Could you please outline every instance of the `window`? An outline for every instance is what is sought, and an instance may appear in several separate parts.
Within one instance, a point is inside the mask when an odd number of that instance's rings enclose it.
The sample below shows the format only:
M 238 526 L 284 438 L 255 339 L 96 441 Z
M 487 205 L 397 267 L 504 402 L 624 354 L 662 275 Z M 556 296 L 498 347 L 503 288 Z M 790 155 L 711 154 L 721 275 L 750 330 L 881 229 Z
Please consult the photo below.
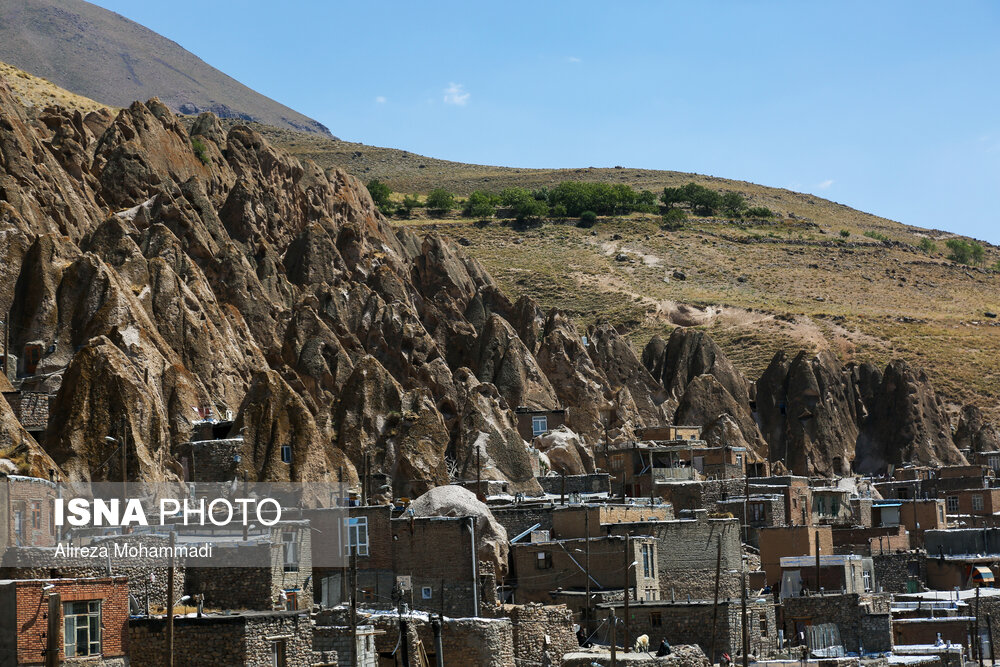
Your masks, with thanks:
M 286 650 L 286 640 L 271 640 L 271 667 L 286 667 L 287 663 Z
M 767 617 L 765 613 L 761 613 L 759 617 L 759 628 L 761 637 L 767 637 L 768 631 L 768 626 Z
M 98 599 L 91 601 L 81 601 L 67 602 L 63 604 L 64 624 L 64 651 L 67 658 L 99 655 L 101 651 L 101 603 Z
M 532 432 L 533 436 L 538 436 L 547 432 L 548 430 L 547 416 L 532 416 Z
M 536 569 L 548 569 L 552 567 L 552 557 L 550 552 L 537 552 L 536 557 Z
M 661 612 L 650 612 L 649 618 L 649 622 L 651 627 L 662 627 L 662 616 Z
M 285 595 L 285 611 L 293 611 L 298 609 L 297 598 L 298 600 L 298 592 L 291 590 L 284 591 Z
M 283 568 L 285 572 L 297 572 L 299 569 L 299 545 L 296 532 L 284 532 L 282 538 Z
M 939 505 L 938 506 L 938 510 L 939 522 L 944 523 L 945 521 L 945 515 L 944 508 Z
M 983 500 L 983 496 L 980 494 L 974 494 L 971 496 L 972 508 L 975 511 L 982 511 L 984 506 Z
M 281 458 L 283 463 L 288 464 L 292 463 L 292 450 L 290 445 L 283 445 L 281 448 Z
M 872 577 L 871 572 L 867 570 L 863 570 L 862 574 L 864 590 L 867 592 L 872 592 Z
M 959 500 L 958 496 L 948 496 L 946 499 L 947 512 L 952 513 L 957 513 L 959 510 Z
M 41 519 L 42 511 L 42 505 L 40 501 L 32 501 L 31 508 L 31 516 L 32 528 L 36 530 L 40 529 L 42 521 Z M 980 501 L 981 503 L 981 496 Z
M 345 547 L 345 554 L 349 556 L 352 552 L 352 548 L 356 548 L 357 555 L 362 556 L 369 556 L 369 550 L 367 517 L 352 517 L 345 520 L 345 525 L 347 529 L 348 537 Z
M 15 534 L 19 539 L 19 543 L 22 543 L 24 539 L 24 518 L 22 510 L 14 510 L 14 530 Z
M 431 586 L 423 586 L 421 589 L 421 595 L 423 600 L 429 600 L 433 598 L 433 590 Z
M 642 555 L 643 569 L 644 577 L 649 578 L 653 576 L 651 568 L 650 545 L 646 544 L 641 546 Z
M 743 455 L 741 454 L 736 454 L 736 465 L 738 466 L 742 466 L 743 462 Z
M 749 505 L 750 515 L 750 520 L 754 522 L 761 522 L 765 520 L 765 508 L 763 503 L 752 503 Z

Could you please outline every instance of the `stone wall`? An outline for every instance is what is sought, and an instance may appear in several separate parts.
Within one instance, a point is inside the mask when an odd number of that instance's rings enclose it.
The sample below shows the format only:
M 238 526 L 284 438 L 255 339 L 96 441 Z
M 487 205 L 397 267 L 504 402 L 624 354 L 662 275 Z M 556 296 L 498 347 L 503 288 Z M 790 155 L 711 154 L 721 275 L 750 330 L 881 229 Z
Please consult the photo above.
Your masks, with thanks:
M 530 605 L 505 605 L 502 612 L 511 619 L 512 627 L 512 635 L 515 659 L 521 664 L 540 663 L 545 637 L 549 639 L 549 655 L 558 665 L 560 656 L 579 648 L 574 629 L 573 613 L 564 605 Z
M 590 474 L 558 476 L 541 476 L 536 478 L 545 493 L 554 494 L 563 494 L 563 481 L 565 480 L 565 494 L 576 493 L 586 494 L 601 493 L 610 493 L 610 475 L 606 473 L 594 473 Z
M 245 444 L 243 438 L 198 441 L 187 444 L 186 458 L 191 481 L 200 482 L 222 482 L 237 479 L 239 474 L 236 456 L 242 455 Z
M 838 626 L 843 647 L 849 652 L 858 652 L 860 647 L 865 652 L 885 652 L 892 649 L 892 636 L 889 612 L 889 594 L 860 595 L 856 594 L 825 594 L 787 598 L 783 604 L 786 637 L 796 637 L 796 620 L 807 619 L 812 625 L 831 623 Z M 865 618 L 873 616 L 880 618 Z
M 174 664 L 210 667 L 228 667 L 234 665 L 244 665 L 250 667 L 266 667 L 271 665 L 275 642 L 283 642 L 287 667 L 310 667 L 312 663 L 312 623 L 305 612 L 274 612 L 207 616 L 200 618 L 175 618 L 174 623 Z M 167 663 L 166 638 L 166 618 L 130 618 L 128 636 L 131 667 L 165 667 Z
M 872 556 L 875 570 L 875 583 L 879 591 L 890 593 L 908 593 L 908 582 L 912 579 L 916 580 L 920 590 L 926 588 L 924 584 L 927 578 L 926 553 L 917 551 L 912 552 L 890 553 L 881 554 L 877 553 Z
M 617 653 L 617 664 L 621 667 L 710 667 L 709 662 L 703 651 L 698 646 L 676 645 L 671 645 L 672 655 L 660 658 L 655 657 L 655 646 L 651 648 L 650 653 Z M 609 650 L 596 648 L 588 650 L 580 649 L 564 656 L 562 667 L 609 667 L 611 663 Z
M 536 524 L 541 524 L 538 530 L 553 530 L 553 516 L 554 504 L 523 504 L 503 506 L 490 506 L 491 511 L 494 517 L 505 529 L 510 540 Z
M 721 598 L 738 596 L 740 590 L 739 571 L 742 565 L 742 548 L 739 522 L 734 519 L 707 519 L 702 516 L 693 520 L 660 521 L 613 524 L 605 527 L 610 534 L 650 535 L 657 540 L 657 561 L 661 599 L 681 599 L 689 596 L 694 599 L 707 599 L 714 596 L 715 575 L 718 544 L 722 544 L 720 590 Z
M 49 414 L 49 395 L 41 392 L 27 392 L 16 391 L 12 392 L 3 392 L 4 396 L 21 425 L 28 431 L 36 431 L 43 430 L 47 427 Z
M 746 489 L 746 484 L 743 478 L 738 479 L 720 479 L 690 482 L 657 483 L 656 488 L 656 495 L 672 504 L 675 512 L 685 509 L 692 510 L 703 509 L 713 512 L 717 511 L 718 502 L 744 496 Z

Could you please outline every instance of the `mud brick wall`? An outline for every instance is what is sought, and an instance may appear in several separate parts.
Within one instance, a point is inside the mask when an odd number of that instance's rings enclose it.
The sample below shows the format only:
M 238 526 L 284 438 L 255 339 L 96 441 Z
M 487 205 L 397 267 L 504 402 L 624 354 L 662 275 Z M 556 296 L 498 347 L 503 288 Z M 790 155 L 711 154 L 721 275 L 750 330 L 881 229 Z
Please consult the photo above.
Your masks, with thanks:
M 544 492 L 551 494 L 561 494 L 563 490 L 563 478 L 565 482 L 565 493 L 610 493 L 610 475 L 606 473 L 593 473 L 581 475 L 566 475 L 565 479 L 560 475 L 536 477 Z
M 413 603 L 416 608 L 437 612 L 443 609 L 445 614 L 458 617 L 474 616 L 474 593 L 479 594 L 477 579 L 473 575 L 473 551 L 470 531 L 467 520 L 445 517 L 392 519 L 393 569 L 397 576 L 410 576 L 414 594 Z M 423 599 L 424 587 L 430 587 L 431 598 Z
M 537 524 L 542 524 L 537 530 L 553 530 L 553 504 L 538 505 L 518 505 L 489 507 L 494 517 L 506 530 L 509 540 Z M 528 539 L 523 537 L 522 541 Z
M 683 482 L 658 484 L 656 488 L 659 496 L 673 505 L 675 513 L 685 509 L 692 510 L 703 509 L 713 512 L 717 511 L 718 502 L 744 496 L 746 489 L 745 480 L 741 479 L 721 479 L 692 482 Z
M 510 618 L 491 618 L 457 619 L 445 617 L 442 629 L 442 643 L 445 665 L 475 665 L 479 667 L 515 667 L 515 662 L 512 624 Z M 376 648 L 380 655 L 389 656 L 396 646 L 399 638 L 399 620 L 395 611 L 384 611 L 375 615 L 365 616 L 362 621 L 385 633 L 375 635 Z M 421 642 L 433 665 L 435 645 L 432 626 L 428 616 L 407 616 L 409 642 L 411 661 L 417 650 L 417 639 Z M 347 611 L 330 610 L 325 616 L 339 625 L 347 622 Z
M 205 607 L 225 609 L 271 610 L 276 602 L 272 594 L 272 570 L 266 567 L 240 568 L 193 567 L 186 570 L 185 592 L 190 595 L 203 594 Z

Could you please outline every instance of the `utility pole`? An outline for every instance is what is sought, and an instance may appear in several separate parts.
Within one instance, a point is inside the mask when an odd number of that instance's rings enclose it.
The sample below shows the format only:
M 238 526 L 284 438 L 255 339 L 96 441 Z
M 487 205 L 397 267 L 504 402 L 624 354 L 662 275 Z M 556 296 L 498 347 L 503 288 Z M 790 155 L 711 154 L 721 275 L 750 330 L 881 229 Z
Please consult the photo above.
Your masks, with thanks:
M 350 562 L 351 580 L 350 587 L 351 591 L 350 604 L 350 615 L 351 635 L 352 639 L 351 646 L 351 667 L 356 667 L 358 663 L 357 646 L 357 545 L 350 545 Z
M 8 317 L 4 323 L 4 372 L 7 377 L 10 378 L 9 358 L 10 336 L 9 334 L 10 330 L 10 317 L 8 313 Z
M 169 543 L 168 562 L 166 606 L 167 616 L 167 626 L 166 630 L 167 638 L 167 667 L 173 667 L 174 663 L 174 621 L 173 617 L 174 571 L 174 560 L 175 534 L 172 527 L 169 534 Z
M 561 474 L 561 490 L 560 505 L 565 505 L 566 487 L 566 476 L 564 470 Z
M 476 491 L 477 497 L 481 500 L 485 498 L 482 492 L 481 479 L 481 447 L 477 442 L 476 447 Z
M 590 566 L 590 545 L 589 522 L 589 506 L 584 504 L 585 541 L 586 539 L 585 548 L 586 592 L 586 630 L 588 637 L 591 630 L 591 589 Z
M 744 563 L 741 568 L 741 597 L 742 629 L 743 659 L 743 667 L 748 667 L 749 663 L 749 639 L 747 609 L 747 593 L 746 568 Z
M 610 658 L 610 663 L 611 667 L 617 667 L 617 657 L 616 630 L 617 620 L 613 607 L 610 611 L 610 649 L 611 653 Z
M 60 664 L 59 655 L 60 648 L 61 624 L 60 620 L 61 610 L 61 595 L 57 592 L 48 595 L 48 607 L 46 641 L 45 658 L 45 667 L 56 667 Z
M 815 534 L 816 560 L 815 559 L 816 580 L 815 589 L 816 593 L 819 593 L 821 588 L 820 583 L 821 559 L 820 532 L 816 529 Z
M 623 647 L 623 652 L 629 652 L 631 644 L 630 640 L 629 623 L 630 618 L 629 611 L 630 586 L 629 573 L 635 559 L 629 558 L 630 536 L 626 533 L 624 555 L 625 559 L 624 598 L 624 624 Z M 636 580 L 639 574 L 636 571 Z
M 721 537 L 719 537 L 717 543 L 717 562 L 715 578 L 715 588 L 713 608 L 712 629 L 710 641 L 710 650 L 709 659 L 714 666 L 716 660 L 716 639 L 720 582 L 721 566 L 721 554 L 722 550 Z
M 128 496 L 127 495 L 127 419 L 123 414 L 122 421 L 122 426 L 120 447 L 121 451 L 122 479 L 123 503 L 125 502 Z
M 991 665 L 995 665 L 996 659 L 995 661 L 996 652 L 994 646 L 992 624 L 991 615 L 988 614 L 986 617 L 987 625 L 987 630 L 990 647 L 990 653 Z
M 363 469 L 362 492 L 362 506 L 368 506 L 369 480 L 369 456 L 366 452 L 363 457 Z
M 442 634 L 443 616 L 439 615 L 438 619 L 432 620 L 432 627 L 434 635 L 435 655 L 435 659 L 436 667 L 444 667 L 443 648 Z
M 980 601 L 980 591 L 981 585 L 976 585 L 976 602 L 975 625 L 975 638 L 979 667 L 984 667 L 984 659 L 980 634 L 979 617 L 981 612 Z

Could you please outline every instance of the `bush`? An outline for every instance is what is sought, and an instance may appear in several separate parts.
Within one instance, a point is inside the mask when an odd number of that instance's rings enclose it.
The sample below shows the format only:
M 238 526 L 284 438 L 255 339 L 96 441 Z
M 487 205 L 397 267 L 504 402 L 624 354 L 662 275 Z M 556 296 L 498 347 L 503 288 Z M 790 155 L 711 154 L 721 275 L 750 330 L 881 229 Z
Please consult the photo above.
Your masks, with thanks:
M 471 193 L 465 202 L 462 212 L 463 216 L 481 219 L 493 218 L 499 200 L 498 196 L 479 190 Z
M 671 208 L 666 211 L 662 217 L 662 227 L 668 230 L 675 231 L 682 228 L 687 216 L 683 210 Z
M 523 222 L 541 219 L 548 214 L 548 207 L 545 202 L 535 198 L 533 193 L 523 188 L 511 187 L 500 192 L 500 203 L 505 206 L 511 208 L 517 220 Z
M 397 214 L 405 218 L 411 218 L 413 209 L 416 208 L 421 207 L 421 203 L 417 197 L 412 195 L 406 195 L 397 210 Z
M 930 254 L 936 252 L 937 248 L 935 243 L 929 238 L 923 237 L 918 244 L 920 249 L 925 253 Z
M 758 219 L 768 219 L 774 217 L 775 213 L 767 207 L 761 206 L 749 208 L 746 212 L 747 217 Z
M 207 151 L 207 148 L 201 138 L 197 136 L 191 139 L 191 143 L 193 151 L 197 158 L 205 165 L 209 165 L 211 161 Z
M 885 235 L 879 232 L 872 230 L 868 230 L 864 232 L 864 236 L 883 242 L 889 242 L 892 240 Z
M 593 211 L 582 211 L 579 217 L 578 227 L 588 228 L 593 226 L 597 220 L 597 214 Z
M 843 229 L 842 228 L 839 232 L 840 237 L 845 238 L 849 238 L 851 234 L 849 230 Z
M 711 215 L 723 205 L 723 196 L 717 192 L 693 182 L 689 183 L 679 188 L 665 187 L 660 199 L 668 209 L 678 203 L 688 203 L 693 211 L 701 215 Z M 743 197 L 735 193 L 729 193 L 737 196 L 743 202 Z M 731 203 L 735 203 L 735 198 L 730 198 Z
M 950 251 L 948 259 L 954 262 L 964 264 L 982 264 L 985 252 L 983 246 L 975 241 L 967 241 L 963 239 L 954 238 L 947 241 L 946 245 Z
M 428 195 L 426 199 L 426 207 L 439 216 L 443 215 L 454 208 L 455 202 L 453 194 L 442 188 L 434 188 Z
M 391 210 L 392 203 L 391 199 L 392 191 L 388 186 L 377 179 L 374 179 L 369 181 L 366 187 L 373 201 L 382 213 L 388 215 Z

